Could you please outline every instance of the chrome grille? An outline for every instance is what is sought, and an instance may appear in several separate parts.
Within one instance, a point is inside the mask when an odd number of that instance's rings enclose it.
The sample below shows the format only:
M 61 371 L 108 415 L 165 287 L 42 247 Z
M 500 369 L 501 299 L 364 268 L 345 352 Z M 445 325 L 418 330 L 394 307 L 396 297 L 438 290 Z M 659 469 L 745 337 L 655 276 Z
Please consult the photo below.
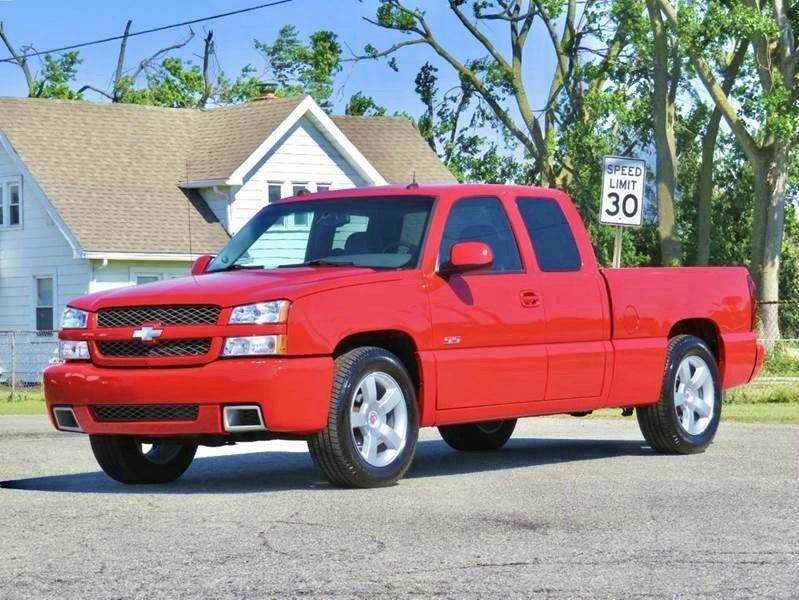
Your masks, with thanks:
M 156 344 L 144 344 L 138 340 L 126 341 L 97 341 L 98 351 L 104 356 L 109 357 L 132 358 L 145 358 L 150 357 L 157 358 L 199 356 L 207 354 L 210 350 L 211 338 L 199 338 L 197 339 L 183 339 L 163 340 Z
M 95 421 L 108 422 L 153 421 L 197 421 L 199 406 L 195 405 L 98 405 L 90 407 Z
M 220 311 L 220 307 L 207 305 L 198 305 L 194 306 L 155 306 L 133 307 L 103 309 L 98 312 L 98 327 L 104 328 L 123 327 L 136 327 L 148 323 L 159 323 L 166 326 L 183 325 L 212 325 L 217 323 Z

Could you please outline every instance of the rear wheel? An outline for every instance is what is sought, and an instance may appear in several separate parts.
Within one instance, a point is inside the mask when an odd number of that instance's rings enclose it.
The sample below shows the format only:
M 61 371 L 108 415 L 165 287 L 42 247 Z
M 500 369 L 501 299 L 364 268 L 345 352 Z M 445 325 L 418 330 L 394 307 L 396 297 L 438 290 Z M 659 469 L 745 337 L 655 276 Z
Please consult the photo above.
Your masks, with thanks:
M 145 444 L 132 436 L 111 436 L 91 435 L 90 442 L 95 457 L 100 466 L 106 474 L 117 481 L 127 484 L 147 484 L 172 482 L 180 477 L 189 467 L 198 447 L 192 444 L 187 445 L 175 443 L 165 439 L 152 444 Z
M 352 350 L 337 359 L 328 423 L 323 431 L 311 437 L 308 442 L 311 456 L 328 480 L 337 485 L 363 488 L 390 485 L 402 477 L 410 466 L 415 450 L 418 434 L 418 412 L 415 388 L 403 364 L 394 354 L 377 347 L 363 347 Z
M 511 436 L 517 423 L 515 419 L 456 425 L 442 426 L 438 428 L 443 439 L 452 448 L 462 451 L 479 451 L 494 450 L 504 446 Z
M 694 336 L 682 335 L 672 338 L 669 342 L 662 392 L 658 404 L 636 407 L 637 417 L 643 435 L 652 448 L 660 452 L 676 454 L 688 454 L 703 452 L 714 438 L 719 424 L 722 405 L 722 390 L 717 364 L 713 354 L 702 340 Z

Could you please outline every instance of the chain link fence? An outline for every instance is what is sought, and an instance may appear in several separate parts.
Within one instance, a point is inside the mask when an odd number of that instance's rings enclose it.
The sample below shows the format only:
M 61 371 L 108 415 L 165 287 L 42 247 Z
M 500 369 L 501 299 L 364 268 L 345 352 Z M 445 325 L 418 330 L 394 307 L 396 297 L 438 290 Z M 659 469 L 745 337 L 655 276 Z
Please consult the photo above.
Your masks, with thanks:
M 766 347 L 766 361 L 759 377 L 751 385 L 799 385 L 799 300 L 782 300 L 771 302 L 761 302 L 758 306 L 758 318 L 757 329 L 760 340 Z
M 47 366 L 57 360 L 58 348 L 56 331 L 0 331 L 0 397 L 7 396 L 12 400 L 18 392 L 42 384 L 42 373 Z

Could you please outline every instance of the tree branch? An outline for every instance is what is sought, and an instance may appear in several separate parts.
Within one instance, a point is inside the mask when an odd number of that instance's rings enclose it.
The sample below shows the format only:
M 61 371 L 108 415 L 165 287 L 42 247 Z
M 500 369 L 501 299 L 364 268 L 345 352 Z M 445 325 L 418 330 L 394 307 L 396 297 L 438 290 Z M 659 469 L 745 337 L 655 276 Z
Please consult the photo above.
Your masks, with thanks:
M 204 42 L 203 65 L 202 71 L 204 84 L 203 93 L 198 102 L 198 107 L 203 108 L 205 107 L 213 91 L 213 85 L 210 79 L 210 58 L 214 51 L 213 36 L 213 31 L 209 30 Z
M 78 90 L 78 94 L 83 94 L 84 91 L 90 90 L 95 92 L 103 96 L 112 101 L 114 101 L 114 96 L 103 90 L 91 85 L 84 85 Z
M 114 79 L 111 98 L 112 102 L 118 102 L 121 100 L 120 96 L 121 90 L 121 81 L 123 73 L 124 62 L 126 51 L 132 20 L 128 20 L 124 32 L 120 47 Z
M 747 129 L 745 124 L 740 118 L 735 108 L 719 84 L 706 60 L 696 51 L 689 50 L 688 53 L 691 61 L 705 88 L 721 111 L 725 119 L 735 135 L 744 151 L 751 157 L 760 157 L 760 147 Z M 680 37 L 680 41 L 689 46 L 680 34 L 678 14 L 669 0 L 656 0 L 659 6 Z
M 11 43 L 4 29 L 3 22 L 0 21 L 0 40 L 2 40 L 15 62 L 22 69 L 28 88 L 30 97 L 34 97 L 36 94 L 36 83 L 29 66 L 27 59 L 22 57 L 15 49 Z
M 184 41 L 176 43 L 173 45 L 160 49 L 149 57 L 141 61 L 131 77 L 131 81 L 135 81 L 141 74 L 147 68 L 160 57 L 169 52 L 185 47 L 195 36 L 195 32 L 190 28 L 188 37 Z
M 457 17 L 470 33 L 482 44 L 497 63 L 501 65 L 504 70 L 510 75 L 511 73 L 511 66 L 494 45 L 476 26 L 473 22 L 466 17 L 459 7 L 455 0 L 450 0 L 450 7 Z

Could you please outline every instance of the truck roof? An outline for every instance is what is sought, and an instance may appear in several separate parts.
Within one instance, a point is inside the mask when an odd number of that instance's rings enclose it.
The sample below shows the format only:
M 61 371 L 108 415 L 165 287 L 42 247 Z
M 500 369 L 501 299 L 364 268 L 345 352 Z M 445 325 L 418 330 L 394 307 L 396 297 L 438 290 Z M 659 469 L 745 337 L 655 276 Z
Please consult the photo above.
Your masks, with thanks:
M 304 194 L 299 196 L 289 196 L 280 200 L 282 202 L 298 200 L 349 197 L 392 196 L 413 196 L 426 195 L 437 196 L 454 193 L 461 195 L 497 195 L 511 193 L 538 196 L 564 194 L 560 190 L 549 188 L 509 184 L 485 184 L 467 183 L 465 184 L 417 184 L 372 186 L 334 190 Z

